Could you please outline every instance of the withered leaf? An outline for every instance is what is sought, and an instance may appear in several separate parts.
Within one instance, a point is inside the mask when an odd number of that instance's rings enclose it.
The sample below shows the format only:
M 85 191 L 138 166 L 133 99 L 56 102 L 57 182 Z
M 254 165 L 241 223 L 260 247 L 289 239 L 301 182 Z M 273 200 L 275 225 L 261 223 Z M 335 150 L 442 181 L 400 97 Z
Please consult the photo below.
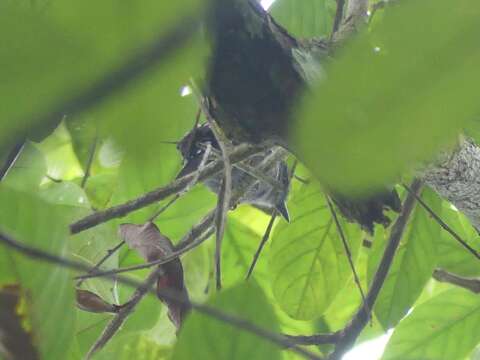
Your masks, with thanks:
M 157 260 L 173 252 L 173 245 L 169 238 L 161 234 L 157 226 L 150 222 L 148 222 L 143 225 L 129 224 L 121 224 L 119 230 L 119 235 L 131 249 L 137 250 L 142 257 L 147 261 L 152 261 Z
M 25 330 L 22 324 L 23 319 L 17 310 L 21 296 L 21 292 L 19 286 L 6 286 L 0 289 L 0 358 L 7 360 L 13 360 L 17 359 L 28 360 L 35 360 L 39 359 L 39 355 L 33 343 L 32 334 Z
M 103 313 L 107 312 L 112 313 L 117 313 L 121 307 L 117 305 L 108 303 L 104 300 L 98 295 L 90 291 L 86 290 L 76 289 L 76 299 L 77 307 L 84 311 L 96 313 Z
M 159 298 L 168 308 L 168 315 L 173 324 L 179 329 L 185 316 L 188 312 L 190 308 L 189 298 L 187 290 L 184 283 L 184 277 L 182 263 L 178 257 L 166 263 L 159 266 L 163 271 L 161 276 L 157 279 L 157 294 Z M 143 258 L 148 261 L 153 261 L 161 259 L 166 256 L 173 253 L 173 245 L 169 238 L 163 235 L 155 224 L 148 222 L 144 225 L 128 224 L 124 224 L 120 225 L 119 234 L 129 247 L 138 251 Z M 181 301 L 170 301 L 165 297 L 166 293 L 178 298 Z

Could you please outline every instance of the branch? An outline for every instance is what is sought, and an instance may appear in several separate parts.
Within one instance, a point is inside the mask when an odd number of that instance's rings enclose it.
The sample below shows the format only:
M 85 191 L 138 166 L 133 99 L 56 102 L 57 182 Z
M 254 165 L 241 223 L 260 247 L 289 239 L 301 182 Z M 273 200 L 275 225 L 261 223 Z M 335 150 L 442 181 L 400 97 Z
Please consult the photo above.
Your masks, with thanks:
M 282 348 L 288 347 L 297 353 L 308 359 L 321 360 L 318 356 L 293 344 L 285 337 L 262 328 L 246 320 L 205 305 L 194 302 L 190 302 L 192 309 L 228 324 L 232 326 L 258 336 Z M 77 262 L 45 252 L 42 250 L 28 246 L 16 240 L 4 233 L 0 231 L 0 242 L 18 252 L 33 259 L 46 262 L 68 268 L 87 272 L 93 269 L 81 263 Z M 122 276 L 105 276 L 108 278 L 129 286 L 136 287 L 142 286 L 142 283 Z M 162 297 L 170 301 L 182 304 L 186 304 L 186 300 L 181 296 L 170 291 L 161 293 Z M 149 293 L 156 296 L 155 292 L 150 290 Z
M 223 169 L 223 163 L 220 159 L 207 165 L 198 172 L 193 172 L 181 178 L 176 180 L 165 186 L 147 193 L 137 198 L 120 205 L 115 206 L 105 210 L 96 212 L 81 219 L 70 225 L 70 230 L 73 235 L 115 218 L 119 218 L 124 216 L 131 212 L 137 210 L 164 199 L 169 196 L 177 194 L 181 192 L 190 185 L 193 179 L 197 177 L 198 181 L 202 181 L 215 174 Z M 232 151 L 230 159 L 232 163 L 243 160 L 259 152 L 263 149 L 261 146 L 256 146 L 245 144 L 241 144 Z
M 412 193 L 408 194 L 400 214 L 392 228 L 386 249 L 372 281 L 366 300 L 367 307 L 362 306 L 357 312 L 351 321 L 341 332 L 341 337 L 329 359 L 334 360 L 340 359 L 346 351 L 351 348 L 362 331 L 369 321 L 370 313 L 365 309 L 367 308 L 371 311 L 386 279 L 397 249 L 407 225 L 410 216 L 415 205 L 415 194 L 419 193 L 422 185 L 421 181 L 415 180 L 412 185 Z
M 464 288 L 474 293 L 480 293 L 480 279 L 476 278 L 470 278 L 462 277 L 458 275 L 451 273 L 441 269 L 436 269 L 433 274 L 433 278 L 438 281 L 447 283 Z
M 24 119 L 19 123 L 30 124 L 37 124 L 37 126 L 47 126 L 56 124 L 64 115 L 75 116 L 100 104 L 113 95 L 129 87 L 138 79 L 156 66 L 163 64 L 175 50 L 186 44 L 189 39 L 197 32 L 200 25 L 197 12 L 189 15 L 180 21 L 172 28 L 168 32 L 162 31 L 157 35 L 155 39 L 151 44 L 140 50 L 126 61 L 124 64 L 104 75 L 91 85 L 70 98 L 54 106 L 51 110 L 30 119 Z
M 159 267 L 151 272 L 145 281 L 141 284 L 137 288 L 125 306 L 121 307 L 118 313 L 113 318 L 105 328 L 101 335 L 90 349 L 86 356 L 86 359 L 91 359 L 93 355 L 104 347 L 112 338 L 129 316 L 134 312 L 135 308 L 144 296 L 148 294 L 155 283 L 164 271 Z
M 412 194 L 418 194 L 422 185 L 420 181 L 415 180 L 412 185 L 412 193 L 409 193 L 403 205 L 402 211 L 392 227 L 388 243 L 369 289 L 366 299 L 366 305 L 361 306 L 348 325 L 341 330 L 331 334 L 322 334 L 307 336 L 287 336 L 294 344 L 309 345 L 327 344 L 335 343 L 336 347 L 334 351 L 329 357 L 330 360 L 336 360 L 341 358 L 345 352 L 349 350 L 356 340 L 361 332 L 368 323 L 370 316 L 370 312 L 373 308 L 374 304 L 385 281 L 394 258 L 395 253 L 402 237 L 410 216 L 415 204 L 415 196 Z

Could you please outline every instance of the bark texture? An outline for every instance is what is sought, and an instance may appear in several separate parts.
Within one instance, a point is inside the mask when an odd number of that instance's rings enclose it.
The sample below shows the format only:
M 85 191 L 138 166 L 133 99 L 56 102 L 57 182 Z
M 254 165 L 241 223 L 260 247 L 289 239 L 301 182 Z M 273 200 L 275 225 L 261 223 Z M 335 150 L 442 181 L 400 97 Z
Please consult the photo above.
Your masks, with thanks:
M 480 229 L 480 148 L 471 139 L 462 139 L 456 150 L 450 154 L 443 154 L 437 164 L 429 166 L 425 171 L 423 177 L 425 182 L 434 190 L 453 204 L 456 208 L 467 216 L 477 231 Z

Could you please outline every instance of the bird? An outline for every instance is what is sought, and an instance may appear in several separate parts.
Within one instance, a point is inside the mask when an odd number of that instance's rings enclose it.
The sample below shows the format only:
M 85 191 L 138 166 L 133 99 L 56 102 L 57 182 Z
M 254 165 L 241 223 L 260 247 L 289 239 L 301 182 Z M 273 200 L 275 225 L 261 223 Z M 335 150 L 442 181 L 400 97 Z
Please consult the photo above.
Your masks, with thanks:
M 298 140 L 290 136 L 296 120 L 294 115 L 298 101 L 310 88 L 312 84 L 324 76 L 323 63 L 328 62 L 331 57 L 330 43 L 328 39 L 297 39 L 291 35 L 268 14 L 256 0 L 214 0 L 206 26 L 211 42 L 211 50 L 204 89 L 209 106 L 208 110 L 230 140 L 255 144 L 265 144 L 284 147 L 301 161 L 303 160 Z M 389 219 L 383 212 L 388 209 L 398 212 L 401 207 L 400 200 L 394 188 L 386 187 L 367 197 L 352 198 L 332 189 L 325 190 L 345 218 L 352 222 L 357 222 L 365 230 L 372 234 L 376 222 L 388 227 Z M 323 121 L 335 121 L 330 118 Z
M 280 192 L 270 184 L 258 179 L 251 185 L 239 199 L 239 203 L 243 203 L 250 204 L 270 214 L 275 209 L 287 222 L 291 221 L 286 203 L 289 190 L 289 174 L 288 167 L 285 161 L 280 160 L 266 173 L 280 185 Z M 190 130 L 177 144 L 177 148 L 183 159 L 183 166 L 177 175 L 177 178 L 187 175 L 198 169 L 205 155 L 206 149 L 206 145 L 209 143 L 214 150 L 220 151 L 219 145 L 209 124 L 206 123 Z M 243 170 L 233 166 L 232 171 L 232 189 L 236 189 L 249 178 L 254 177 Z M 218 195 L 220 191 L 223 176 L 221 173 L 210 177 L 203 182 L 207 188 Z M 253 168 L 261 162 L 273 150 L 266 150 L 247 159 L 245 164 Z M 217 158 L 211 153 L 205 163 L 207 164 Z

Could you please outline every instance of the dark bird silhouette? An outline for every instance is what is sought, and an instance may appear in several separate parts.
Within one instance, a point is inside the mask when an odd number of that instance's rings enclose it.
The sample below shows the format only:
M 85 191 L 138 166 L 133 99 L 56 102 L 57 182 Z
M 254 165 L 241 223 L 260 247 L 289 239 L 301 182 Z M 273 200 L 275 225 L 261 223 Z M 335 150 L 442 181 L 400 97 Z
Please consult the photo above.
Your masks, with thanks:
M 284 161 L 279 161 L 265 174 L 276 180 L 282 190 L 278 191 L 272 186 L 260 180 L 255 181 L 246 191 L 244 195 L 240 198 L 240 203 L 246 203 L 257 207 L 270 213 L 274 208 L 288 221 L 290 220 L 286 203 L 289 187 L 289 182 L 288 167 Z M 208 124 L 204 124 L 186 134 L 178 144 L 177 147 L 183 157 L 184 165 L 177 176 L 177 178 L 184 176 L 198 169 L 205 155 L 206 145 L 210 144 L 212 148 L 218 151 L 220 150 L 219 146 L 211 129 Z M 252 175 L 234 166 L 232 169 L 232 188 L 235 189 L 239 186 L 244 183 L 247 178 L 252 178 Z M 223 174 L 220 173 L 211 177 L 204 181 L 205 185 L 212 191 L 218 195 L 220 191 Z M 267 150 L 251 157 L 246 162 L 247 165 L 253 168 L 261 162 L 272 150 Z M 205 163 L 208 163 L 214 160 L 215 156 L 211 154 Z
M 322 64 L 329 56 L 329 42 L 321 39 L 300 40 L 293 37 L 284 29 L 254 0 L 215 0 L 207 24 L 212 43 L 212 50 L 205 88 L 206 95 L 209 100 L 209 111 L 225 133 L 232 141 L 281 145 L 302 160 L 298 147 L 289 135 L 296 119 L 292 116 L 297 101 L 313 82 L 322 77 Z M 372 233 L 375 222 L 386 225 L 390 222 L 384 214 L 385 209 L 400 210 L 400 201 L 396 192 L 386 187 L 386 190 L 365 198 L 353 199 L 331 191 L 327 191 L 336 205 L 348 220 L 357 222 L 365 229 Z M 334 121 L 334 119 L 322 119 L 319 113 L 319 121 Z

